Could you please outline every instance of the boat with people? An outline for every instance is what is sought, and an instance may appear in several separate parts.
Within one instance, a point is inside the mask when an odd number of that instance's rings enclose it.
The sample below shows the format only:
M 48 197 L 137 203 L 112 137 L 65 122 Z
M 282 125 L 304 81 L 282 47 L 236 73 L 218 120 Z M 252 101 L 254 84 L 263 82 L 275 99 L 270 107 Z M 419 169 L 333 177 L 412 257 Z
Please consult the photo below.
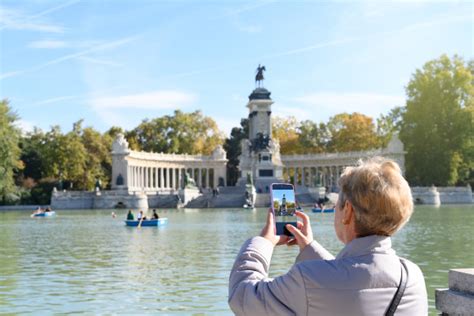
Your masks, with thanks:
M 52 209 L 48 207 L 45 209 L 39 208 L 32 213 L 31 216 L 32 217 L 52 217 L 56 215 L 56 212 L 51 210 Z
M 141 227 L 154 227 L 163 226 L 167 224 L 168 222 L 168 218 L 160 218 L 158 219 L 149 219 L 141 220 Z M 126 226 L 133 227 L 138 227 L 140 223 L 140 220 L 125 220 L 125 222 Z
M 312 208 L 312 212 L 315 213 L 334 213 L 334 207 L 330 208 L 322 208 L 314 207 L 316 208 Z

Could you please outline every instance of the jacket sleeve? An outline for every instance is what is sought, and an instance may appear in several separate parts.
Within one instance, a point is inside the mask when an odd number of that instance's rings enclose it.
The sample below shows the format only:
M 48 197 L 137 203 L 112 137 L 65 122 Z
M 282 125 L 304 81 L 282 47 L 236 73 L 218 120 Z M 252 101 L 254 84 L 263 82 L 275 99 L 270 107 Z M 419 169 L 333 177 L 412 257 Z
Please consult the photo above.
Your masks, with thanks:
M 324 247 L 314 240 L 310 243 L 310 244 L 305 247 L 299 254 L 296 259 L 296 263 L 307 260 L 332 260 L 336 258 L 324 248 Z
M 231 272 L 229 282 L 229 306 L 236 315 L 297 315 L 302 314 L 306 315 L 307 311 L 307 304 L 306 293 L 303 279 L 300 270 L 297 266 L 293 266 L 288 273 L 274 279 L 268 278 L 268 272 L 271 258 L 273 251 L 273 245 L 267 240 L 262 237 L 254 237 L 244 243 L 237 257 Z

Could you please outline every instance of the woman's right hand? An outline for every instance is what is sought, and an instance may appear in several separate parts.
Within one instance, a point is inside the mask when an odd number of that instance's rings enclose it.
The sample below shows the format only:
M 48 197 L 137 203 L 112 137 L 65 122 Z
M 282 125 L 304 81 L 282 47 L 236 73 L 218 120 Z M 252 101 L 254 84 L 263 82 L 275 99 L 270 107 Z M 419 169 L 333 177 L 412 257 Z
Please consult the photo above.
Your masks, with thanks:
M 297 227 L 287 223 L 286 228 L 294 235 L 294 239 L 287 244 L 290 245 L 298 244 L 301 251 L 308 245 L 313 241 L 313 235 L 310 223 L 309 217 L 304 213 L 299 211 L 295 211 L 296 216 L 302 219 L 302 222 L 297 222 Z

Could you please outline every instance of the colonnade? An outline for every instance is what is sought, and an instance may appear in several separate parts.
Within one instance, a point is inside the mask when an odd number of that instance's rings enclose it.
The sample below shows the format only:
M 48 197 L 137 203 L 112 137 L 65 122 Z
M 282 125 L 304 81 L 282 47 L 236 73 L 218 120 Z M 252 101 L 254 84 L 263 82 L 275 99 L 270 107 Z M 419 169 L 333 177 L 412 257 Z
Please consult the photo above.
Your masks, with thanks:
M 155 167 L 133 166 L 128 166 L 127 187 L 133 190 L 151 190 L 174 189 L 182 189 L 185 185 L 185 177 L 186 172 L 190 178 L 194 179 L 195 184 L 200 188 L 212 188 L 217 186 L 218 182 L 214 168 L 199 168 L 167 167 Z
M 327 187 L 331 190 L 336 189 L 338 180 L 343 171 L 346 166 L 297 166 L 295 167 L 287 167 L 283 169 L 283 176 L 284 180 L 293 184 L 296 186 L 298 185 L 302 186 L 311 187 L 322 186 Z

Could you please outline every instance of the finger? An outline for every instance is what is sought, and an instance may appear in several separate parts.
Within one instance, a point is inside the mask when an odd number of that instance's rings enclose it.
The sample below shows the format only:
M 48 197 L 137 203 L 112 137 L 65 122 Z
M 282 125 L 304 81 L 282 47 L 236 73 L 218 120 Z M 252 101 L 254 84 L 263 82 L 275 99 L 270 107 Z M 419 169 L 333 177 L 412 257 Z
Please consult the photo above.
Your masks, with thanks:
M 267 215 L 267 224 L 270 228 L 271 226 L 272 224 L 273 226 L 273 214 L 271 210 L 272 209 L 270 209 Z
M 293 238 L 294 239 L 290 239 L 287 243 L 287 246 L 293 246 L 297 244 L 297 240 Z
M 290 224 L 287 224 L 286 227 L 294 236 L 296 240 L 304 240 L 305 237 L 303 233 L 299 229 L 294 226 Z
M 289 236 L 283 235 L 284 236 L 279 236 L 278 235 L 279 239 L 277 243 L 277 245 L 287 244 L 286 243 L 288 242 L 289 238 Z
M 304 226 L 302 222 L 297 222 L 297 228 L 301 230 L 301 228 L 302 230 Z
M 308 215 L 305 214 L 305 213 L 298 211 L 295 212 L 295 213 L 297 217 L 301 218 L 303 221 L 304 226 L 308 226 L 310 225 L 310 221 Z

